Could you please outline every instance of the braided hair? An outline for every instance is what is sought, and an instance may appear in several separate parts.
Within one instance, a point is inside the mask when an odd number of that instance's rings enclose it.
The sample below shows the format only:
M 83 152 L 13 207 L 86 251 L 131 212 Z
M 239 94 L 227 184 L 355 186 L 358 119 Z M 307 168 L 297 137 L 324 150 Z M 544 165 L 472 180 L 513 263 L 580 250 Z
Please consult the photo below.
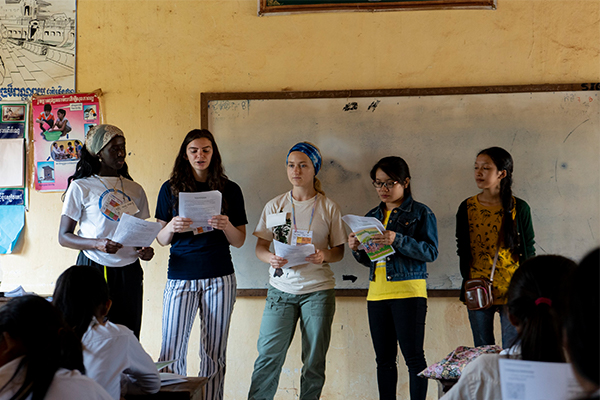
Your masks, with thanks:
M 504 244 L 512 253 L 516 253 L 517 248 L 519 244 L 516 224 L 513 218 L 514 201 L 512 191 L 513 160 L 510 154 L 502 148 L 498 147 L 490 147 L 479 152 L 478 155 L 485 155 L 489 156 L 495 165 L 499 172 L 506 171 L 506 176 L 500 181 L 500 194 L 503 210 L 502 227 Z

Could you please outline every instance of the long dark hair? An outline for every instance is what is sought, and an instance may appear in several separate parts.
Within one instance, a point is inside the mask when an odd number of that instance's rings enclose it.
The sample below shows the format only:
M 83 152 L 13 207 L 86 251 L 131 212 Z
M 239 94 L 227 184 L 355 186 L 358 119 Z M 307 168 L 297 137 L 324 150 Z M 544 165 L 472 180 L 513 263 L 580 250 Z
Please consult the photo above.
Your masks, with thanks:
M 600 344 L 598 339 L 600 335 L 600 290 L 599 286 L 600 278 L 600 249 L 595 249 L 582 260 L 578 267 L 573 270 L 568 280 L 567 303 L 564 312 L 565 321 L 564 326 L 569 355 L 574 368 L 579 375 L 600 387 L 600 367 L 599 363 L 600 353 Z
M 0 309 L 0 332 L 8 334 L 12 338 L 22 343 L 24 351 L 23 358 L 10 380 L 0 390 L 0 394 L 9 383 L 14 380 L 22 369 L 26 369 L 25 378 L 22 385 L 10 399 L 22 399 L 31 394 L 33 400 L 40 400 L 44 398 L 58 368 L 77 369 L 83 373 L 84 369 L 81 343 L 64 321 L 59 311 L 45 299 L 34 295 L 28 295 L 22 297 L 14 298 Z
M 395 181 L 397 181 L 403 185 L 407 178 L 411 178 L 408 165 L 403 158 L 395 156 L 389 156 L 381 159 L 374 165 L 370 172 L 370 177 L 374 182 L 376 179 L 376 173 L 378 169 L 380 169 Z M 404 198 L 411 196 L 411 187 L 410 182 L 404 190 Z
M 213 152 L 210 163 L 208 167 L 208 173 L 207 184 L 211 190 L 218 190 L 222 193 L 228 178 L 223 167 L 221 156 L 214 138 L 211 132 L 205 129 L 194 129 L 187 134 L 182 143 L 178 154 L 175 160 L 174 166 L 169 180 L 172 193 L 177 199 L 179 192 L 196 192 L 196 182 L 193 170 L 187 157 L 186 151 L 189 144 L 196 139 L 205 138 L 211 142 Z M 225 199 L 223 199 L 223 207 L 225 210 Z
M 89 177 L 100 172 L 101 163 L 98 157 L 91 154 L 84 144 L 80 152 L 80 158 L 76 165 L 76 169 L 73 175 L 68 178 L 68 184 L 66 189 L 61 198 L 63 201 L 67 191 L 72 181 Z M 124 162 L 123 166 L 117 171 L 119 175 L 128 179 L 133 180 L 128 171 L 128 167 L 126 162 Z
M 519 244 L 516 224 L 513 218 L 513 213 L 514 203 L 512 191 L 513 160 L 510 154 L 502 148 L 498 147 L 490 147 L 479 152 L 478 155 L 486 155 L 490 157 L 495 165 L 499 172 L 506 171 L 506 176 L 500 181 L 500 194 L 503 210 L 502 227 L 504 246 L 514 253 Z
M 109 289 L 107 284 L 100 272 L 96 268 L 89 266 L 72 266 L 62 273 L 57 280 L 53 296 L 53 303 L 63 314 L 68 325 L 74 330 L 77 337 L 81 339 L 87 330 L 95 314 L 98 307 L 105 305 L 109 299 Z
M 563 306 L 564 293 L 564 283 L 570 272 L 577 265 L 573 261 L 559 255 L 543 255 L 526 260 L 517 270 L 511 280 L 508 291 L 506 307 L 510 315 L 517 319 L 520 329 L 518 339 L 521 343 L 521 354 L 523 359 L 531 361 L 562 362 L 566 361 L 563 348 L 560 312 Z

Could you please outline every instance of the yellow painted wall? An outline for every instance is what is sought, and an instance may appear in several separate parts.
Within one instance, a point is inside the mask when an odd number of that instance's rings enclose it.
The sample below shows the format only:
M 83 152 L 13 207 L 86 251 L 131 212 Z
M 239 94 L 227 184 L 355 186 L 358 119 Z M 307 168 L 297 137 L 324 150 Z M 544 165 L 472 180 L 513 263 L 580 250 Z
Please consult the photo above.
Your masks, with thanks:
M 338 13 L 256 17 L 256 0 L 78 0 L 77 87 L 80 91 L 103 89 L 106 121 L 122 128 L 127 136 L 130 172 L 145 187 L 153 209 L 160 184 L 168 177 L 177 147 L 187 131 L 198 126 L 200 92 L 362 89 L 532 84 L 600 81 L 600 0 L 499 0 L 498 10 L 365 13 Z M 23 237 L 15 254 L 0 257 L 4 278 L 1 288 L 10 289 L 18 284 L 39 293 L 51 293 L 56 277 L 75 260 L 76 251 L 59 248 L 56 235 L 61 207 L 60 194 L 32 194 Z M 328 359 L 328 379 L 323 394 L 323 399 L 377 399 L 374 356 L 369 337 L 364 298 L 339 299 L 332 344 Z M 248 387 L 264 299 L 240 298 L 236 304 L 230 337 L 226 391 L 226 399 L 244 399 Z M 427 323 L 426 353 L 429 363 L 439 359 L 457 345 L 472 343 L 464 308 L 454 299 L 430 299 Z M 166 277 L 168 250 L 159 248 L 153 261 L 145 264 L 145 309 L 141 342 L 153 356 L 159 356 L 162 290 Z M 293 343 L 282 377 L 279 399 L 294 399 L 299 391 L 299 343 Z M 189 371 L 197 371 L 197 330 L 191 342 Z M 401 358 L 399 393 L 407 399 L 407 375 Z M 430 385 L 430 398 L 434 398 L 435 385 Z M 249 236 L 246 246 L 254 246 L 254 240 Z

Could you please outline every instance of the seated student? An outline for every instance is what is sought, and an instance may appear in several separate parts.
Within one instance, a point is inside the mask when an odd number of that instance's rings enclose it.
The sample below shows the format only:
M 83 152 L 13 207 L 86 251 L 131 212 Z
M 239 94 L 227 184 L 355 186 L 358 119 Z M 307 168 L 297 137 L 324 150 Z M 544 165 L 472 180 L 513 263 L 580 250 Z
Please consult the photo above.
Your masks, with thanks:
M 499 367 L 499 357 L 505 357 L 531 361 L 566 362 L 562 344 L 562 330 L 557 311 L 561 309 L 562 285 L 569 273 L 576 265 L 573 261 L 558 255 L 543 255 L 526 260 L 515 272 L 509 285 L 507 297 L 507 311 L 510 322 L 514 325 L 517 331 L 517 342 L 499 354 L 486 354 L 479 357 L 465 367 L 459 380 L 442 399 L 446 400 L 465 399 L 502 399 L 501 393 Z
M 66 325 L 59 311 L 43 298 L 31 295 L 12 299 L 0 309 L 0 399 L 51 400 L 111 400 L 110 396 L 100 385 L 81 373 L 84 369 L 80 342 Z
M 600 335 L 600 270 L 600 249 L 596 249 L 586 256 L 572 273 L 568 282 L 567 295 L 567 305 L 565 309 L 564 320 L 565 344 L 576 378 L 590 399 L 600 399 L 600 345 L 599 341 Z
M 118 400 L 126 393 L 132 394 L 155 393 L 159 391 L 161 385 L 158 371 L 149 355 L 145 352 L 132 331 L 125 326 L 111 323 L 105 319 L 111 306 L 107 285 L 101 273 L 92 266 L 72 266 L 60 275 L 57 281 L 53 296 L 53 304 L 63 312 L 68 325 L 72 327 L 83 343 L 83 360 L 87 375 L 103 386 L 114 399 Z

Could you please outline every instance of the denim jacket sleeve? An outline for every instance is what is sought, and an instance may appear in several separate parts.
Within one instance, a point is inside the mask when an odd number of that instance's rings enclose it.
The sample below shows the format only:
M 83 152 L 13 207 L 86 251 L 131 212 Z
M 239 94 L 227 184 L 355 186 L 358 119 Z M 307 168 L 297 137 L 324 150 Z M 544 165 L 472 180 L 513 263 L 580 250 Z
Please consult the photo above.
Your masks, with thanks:
M 363 250 L 359 250 L 357 251 L 352 251 L 352 253 L 355 259 L 361 264 L 367 267 L 371 267 L 371 261 L 368 256 L 366 252 Z
M 392 245 L 395 251 L 407 257 L 424 262 L 432 262 L 437 258 L 438 254 L 437 220 L 433 212 L 424 205 L 420 209 L 420 215 L 417 216 L 417 225 L 412 236 L 406 235 L 395 230 L 396 236 Z

